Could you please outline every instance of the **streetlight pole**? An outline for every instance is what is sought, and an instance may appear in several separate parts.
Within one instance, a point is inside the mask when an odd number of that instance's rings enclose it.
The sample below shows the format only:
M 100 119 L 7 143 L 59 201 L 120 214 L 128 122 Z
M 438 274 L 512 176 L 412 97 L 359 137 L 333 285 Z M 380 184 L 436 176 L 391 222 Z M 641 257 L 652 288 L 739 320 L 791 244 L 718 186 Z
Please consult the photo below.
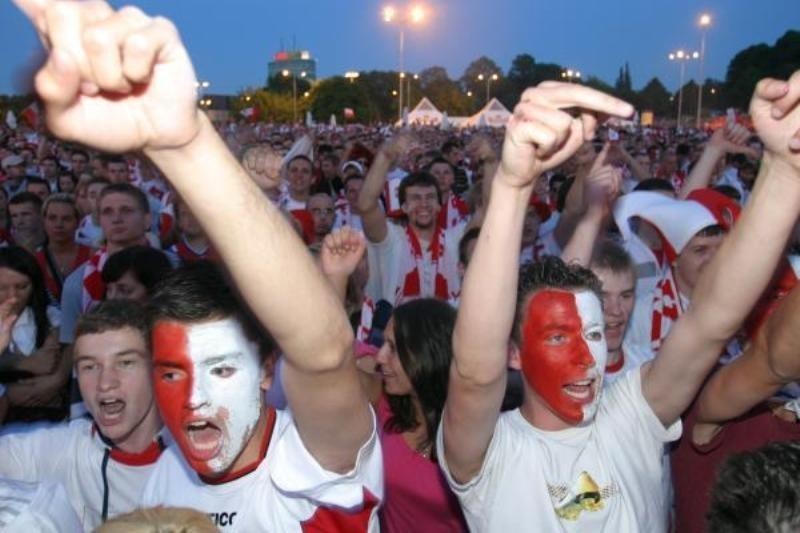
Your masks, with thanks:
M 690 60 L 699 58 L 699 53 L 696 51 L 690 54 L 681 50 L 677 51 L 668 55 L 668 56 L 671 61 L 678 61 L 680 65 L 680 78 L 678 100 L 677 122 L 676 126 L 679 130 L 681 125 L 682 105 L 682 92 L 684 83 L 685 71 L 685 63 Z
M 700 63 L 700 73 L 698 87 L 697 118 L 696 116 L 696 128 L 700 130 L 701 124 L 701 119 L 702 103 L 704 87 L 704 61 L 706 52 L 705 48 L 706 32 L 711 23 L 711 18 L 709 14 L 705 13 L 699 17 L 699 25 L 701 29 Z
M 489 75 L 490 74 L 483 75 L 485 74 L 478 74 L 478 80 L 481 81 L 486 80 L 486 103 L 488 104 L 490 100 L 490 86 L 492 81 L 496 81 L 498 79 L 498 75 L 496 73 Z
M 382 11 L 383 18 L 386 23 L 392 23 L 397 19 L 399 27 L 399 86 L 397 91 L 398 101 L 398 119 L 402 120 L 403 115 L 404 89 L 404 80 L 405 76 L 404 67 L 404 56 L 405 28 L 407 24 L 417 24 L 422 22 L 426 15 L 426 9 L 420 5 L 413 6 L 398 17 L 398 10 L 394 7 L 390 5 L 384 7 Z
M 291 72 L 288 70 L 283 70 L 282 74 L 285 78 L 291 73 L 292 79 L 293 109 L 293 124 L 297 124 L 297 92 L 296 73 L 292 70 Z M 307 72 L 303 71 L 301 73 L 301 77 L 305 78 Z

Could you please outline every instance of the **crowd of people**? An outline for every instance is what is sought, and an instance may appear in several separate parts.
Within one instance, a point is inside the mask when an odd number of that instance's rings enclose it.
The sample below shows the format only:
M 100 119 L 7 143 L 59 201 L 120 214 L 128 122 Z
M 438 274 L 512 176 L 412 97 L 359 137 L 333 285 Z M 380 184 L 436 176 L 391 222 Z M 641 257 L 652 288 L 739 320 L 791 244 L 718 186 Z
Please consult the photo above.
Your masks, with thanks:
M 754 130 L 732 123 L 715 131 L 644 127 L 627 121 L 635 111 L 629 104 L 579 84 L 547 82 L 524 92 L 506 127 L 453 130 L 426 126 L 357 125 L 308 127 L 231 121 L 214 124 L 196 105 L 194 68 L 173 24 L 132 7 L 116 10 L 102 2 L 15 0 L 41 36 L 49 55 L 34 81 L 47 121 L 0 130 L 0 527 L 12 531 L 485 531 L 734 532 L 799 530 L 800 302 L 797 220 L 800 206 L 800 70 L 788 80 L 761 80 L 749 108 Z

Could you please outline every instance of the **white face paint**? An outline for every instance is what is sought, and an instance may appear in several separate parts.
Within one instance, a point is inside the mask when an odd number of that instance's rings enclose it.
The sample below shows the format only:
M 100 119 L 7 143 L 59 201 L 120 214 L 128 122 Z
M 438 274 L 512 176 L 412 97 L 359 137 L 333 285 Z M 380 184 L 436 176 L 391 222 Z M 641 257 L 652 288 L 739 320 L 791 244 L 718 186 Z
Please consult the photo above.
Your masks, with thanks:
M 602 308 L 600 301 L 594 293 L 589 291 L 583 291 L 575 293 L 576 306 L 582 323 L 584 339 L 594 360 L 595 364 L 591 372 L 595 379 L 594 383 L 593 400 L 589 403 L 583 406 L 584 423 L 589 422 L 593 419 L 596 413 L 603 387 L 603 380 L 607 359 L 607 345 L 604 333 L 604 322 Z
M 212 322 L 199 324 L 159 323 L 154 328 L 154 356 L 156 368 L 156 393 L 162 416 L 192 467 L 201 474 L 212 476 L 227 472 L 245 448 L 252 436 L 260 416 L 263 403 L 260 385 L 262 376 L 257 345 L 247 339 L 241 326 L 237 320 L 230 318 Z

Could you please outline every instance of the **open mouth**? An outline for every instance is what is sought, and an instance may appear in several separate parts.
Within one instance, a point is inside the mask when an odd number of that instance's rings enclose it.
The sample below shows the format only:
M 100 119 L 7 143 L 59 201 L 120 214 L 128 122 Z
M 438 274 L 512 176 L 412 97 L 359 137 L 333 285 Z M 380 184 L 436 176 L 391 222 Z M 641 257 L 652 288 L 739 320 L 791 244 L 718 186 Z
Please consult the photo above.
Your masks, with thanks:
M 222 431 L 215 425 L 205 420 L 191 422 L 185 426 L 185 432 L 188 438 L 188 442 L 191 448 L 190 452 L 193 457 L 199 460 L 208 460 L 216 456 L 222 445 Z
M 100 425 L 107 426 L 113 425 L 121 420 L 123 412 L 125 408 L 125 402 L 119 399 L 107 399 L 99 401 L 98 411 L 96 414 L 97 420 Z
M 595 393 L 596 378 L 588 378 L 583 380 L 572 382 L 562 387 L 565 393 L 571 398 L 581 403 L 589 403 L 594 399 Z

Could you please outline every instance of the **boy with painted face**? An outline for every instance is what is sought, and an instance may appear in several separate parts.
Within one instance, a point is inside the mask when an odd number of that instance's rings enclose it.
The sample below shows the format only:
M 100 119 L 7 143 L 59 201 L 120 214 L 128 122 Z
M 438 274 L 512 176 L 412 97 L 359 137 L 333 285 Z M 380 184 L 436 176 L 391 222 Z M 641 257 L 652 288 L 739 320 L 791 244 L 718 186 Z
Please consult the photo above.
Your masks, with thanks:
M 438 437 L 439 461 L 461 503 L 471 531 L 666 531 L 667 511 L 661 491 L 663 444 L 680 436 L 680 416 L 692 400 L 727 340 L 734 334 L 768 282 L 800 210 L 800 107 L 800 73 L 787 82 L 766 79 L 759 84 L 751 104 L 751 115 L 769 153 L 750 202 L 728 238 L 697 280 L 691 306 L 676 322 L 656 359 L 624 375 L 603 392 L 601 380 L 606 358 L 602 313 L 592 274 L 580 267 L 567 267 L 555 258 L 518 273 L 516 265 L 527 203 L 538 175 L 560 164 L 595 134 L 595 112 L 617 115 L 632 114 L 631 106 L 585 87 L 549 82 L 526 91 L 508 124 L 501 165 L 495 177 L 481 233 L 465 277 L 454 337 L 454 358 L 446 404 Z M 524 374 L 524 399 L 521 409 L 501 414 L 500 407 L 505 390 L 507 361 Z M 508 333 L 514 330 L 517 345 L 508 359 Z M 580 108 L 581 115 L 561 110 Z
M 144 487 L 164 446 L 157 434 L 162 426 L 154 403 L 148 342 L 149 331 L 143 306 L 132 301 L 118 300 L 105 302 L 81 318 L 78 324 L 73 354 L 78 383 L 87 408 L 93 419 L 81 418 L 67 423 L 30 429 L 17 427 L 0 437 L 0 476 L 23 481 L 53 481 L 61 483 L 84 528 L 89 531 L 100 525 L 106 518 L 131 511 L 139 504 Z
M 377 500 L 368 496 L 358 512 L 331 511 L 320 506 L 351 508 L 362 503 L 365 493 L 380 494 L 381 475 L 357 476 L 358 469 L 339 479 L 310 459 L 290 413 L 266 407 L 262 396 L 271 384 L 275 347 L 273 341 L 241 304 L 217 268 L 209 263 L 199 262 L 176 271 L 159 285 L 150 303 L 153 337 L 155 394 L 160 411 L 181 451 L 171 450 L 160 460 L 144 494 L 144 506 L 194 507 L 207 513 L 217 526 L 227 531 L 290 531 L 295 528 L 317 526 L 334 516 L 340 526 L 365 531 Z M 380 454 L 372 440 L 361 450 L 357 469 L 380 468 Z
M 175 336 L 171 349 L 159 352 L 159 363 L 175 358 L 174 372 L 161 370 L 159 388 L 175 379 L 183 393 L 159 394 L 170 406 L 164 413 L 183 434 L 181 444 L 194 463 L 223 483 L 225 474 L 243 474 L 255 453 L 255 471 L 219 486 L 206 483 L 192 469 L 183 469 L 173 482 L 197 497 L 197 504 L 209 502 L 208 494 L 230 491 L 225 500 L 240 506 L 242 515 L 225 516 L 226 529 L 245 531 L 300 531 L 307 520 L 319 520 L 341 530 L 356 531 L 378 526 L 374 506 L 382 494 L 380 450 L 376 442 L 374 416 L 361 387 L 352 352 L 353 333 L 338 298 L 283 215 L 264 198 L 258 187 L 230 153 L 206 116 L 196 107 L 196 75 L 175 27 L 162 17 L 151 18 L 134 7 L 116 11 L 103 2 L 56 2 L 52 0 L 16 0 L 51 49 L 46 63 L 36 76 L 36 89 L 45 104 L 49 130 L 64 139 L 78 142 L 104 152 L 142 152 L 164 173 L 207 232 L 259 322 L 266 326 L 283 352 L 282 382 L 291 410 L 276 416 L 272 439 L 258 437 L 269 433 L 270 424 L 262 409 L 256 422 L 251 419 L 256 408 L 230 405 L 225 394 L 207 397 L 208 392 L 225 388 L 211 381 L 249 376 L 255 367 L 235 367 L 229 356 L 248 357 L 243 340 L 229 326 L 223 336 L 218 329 L 210 336 L 226 340 L 213 347 L 206 340 L 209 324 L 230 318 L 236 314 L 190 316 L 164 322 L 182 324 L 184 328 L 160 330 L 165 337 Z M 182 353 L 193 352 L 198 340 L 204 348 L 214 348 L 213 356 L 194 367 Z M 209 380 L 195 395 L 188 394 L 191 373 Z M 170 455 L 164 468 L 170 470 L 179 458 Z M 256 386 L 236 403 L 259 392 Z M 118 60 L 106 62 L 110 50 Z M 109 129 L 108 116 L 117 117 Z M 261 380 L 250 377 L 249 387 Z M 254 245 L 243 249 L 241 242 L 250 242 Z M 258 448 L 267 445 L 266 457 Z M 99 39 L 105 46 L 91 46 Z M 171 405 L 181 398 L 185 405 Z

